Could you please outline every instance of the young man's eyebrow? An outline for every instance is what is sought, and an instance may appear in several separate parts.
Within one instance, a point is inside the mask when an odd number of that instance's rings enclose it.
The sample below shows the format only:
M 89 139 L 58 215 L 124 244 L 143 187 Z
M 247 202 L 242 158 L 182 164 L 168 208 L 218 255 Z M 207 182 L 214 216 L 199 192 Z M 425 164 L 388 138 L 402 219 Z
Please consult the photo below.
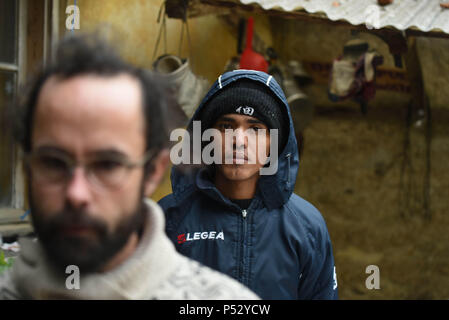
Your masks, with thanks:
M 265 123 L 257 119 L 250 119 L 246 120 L 247 123 L 254 124 L 261 124 L 265 125 Z

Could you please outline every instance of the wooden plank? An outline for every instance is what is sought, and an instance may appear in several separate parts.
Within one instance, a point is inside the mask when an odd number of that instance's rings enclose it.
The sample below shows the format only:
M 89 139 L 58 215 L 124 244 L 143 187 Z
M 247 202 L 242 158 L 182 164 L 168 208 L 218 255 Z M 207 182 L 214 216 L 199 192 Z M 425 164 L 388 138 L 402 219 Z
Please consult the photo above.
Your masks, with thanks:
M 1 224 L 0 227 L 0 233 L 4 239 L 6 237 L 17 236 L 24 236 L 30 234 L 33 230 L 33 229 L 30 223 L 17 223 L 15 224 Z
M 14 64 L 8 63 L 6 63 L 0 62 L 0 68 L 1 70 L 12 71 L 18 71 L 18 66 Z
M 24 210 L 16 209 L 4 208 L 0 208 L 0 225 L 3 224 L 7 224 L 21 222 L 23 221 L 19 218 L 26 212 Z M 25 218 L 25 221 L 29 221 L 29 216 Z

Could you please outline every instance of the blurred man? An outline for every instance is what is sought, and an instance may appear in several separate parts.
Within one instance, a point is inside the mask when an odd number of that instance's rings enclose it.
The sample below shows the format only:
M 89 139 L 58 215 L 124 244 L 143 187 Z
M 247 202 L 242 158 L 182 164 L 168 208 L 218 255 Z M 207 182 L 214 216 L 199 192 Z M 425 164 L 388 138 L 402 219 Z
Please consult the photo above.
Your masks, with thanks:
M 90 36 L 66 38 L 59 46 L 55 61 L 38 76 L 24 102 L 17 126 L 17 134 L 26 156 L 25 163 L 33 225 L 38 238 L 37 242 L 24 239 L 21 244 L 21 252 L 12 269 L 0 282 L 0 298 L 51 299 L 58 298 L 95 299 L 254 299 L 255 295 L 236 281 L 178 254 L 164 233 L 164 215 L 158 204 L 144 197 L 151 195 L 159 184 L 168 163 L 166 114 L 171 106 L 155 76 L 126 64 L 105 44 Z
M 299 164 L 298 151 L 292 119 L 286 99 L 280 87 L 272 77 L 262 72 L 246 70 L 237 70 L 221 75 L 204 99 L 192 119 L 189 128 L 195 130 L 196 121 L 200 121 L 203 139 L 207 140 L 204 133 L 212 128 L 218 131 L 214 138 L 222 146 L 214 149 L 214 158 L 220 160 L 188 174 L 176 167 L 172 169 L 171 178 L 173 193 L 159 201 L 165 211 L 167 223 L 166 231 L 179 252 L 233 277 L 251 289 L 263 299 L 338 299 L 337 282 L 331 243 L 324 219 L 316 208 L 293 192 Z M 207 154 L 205 145 L 201 156 L 204 161 Z M 197 236 L 207 232 L 208 237 Z

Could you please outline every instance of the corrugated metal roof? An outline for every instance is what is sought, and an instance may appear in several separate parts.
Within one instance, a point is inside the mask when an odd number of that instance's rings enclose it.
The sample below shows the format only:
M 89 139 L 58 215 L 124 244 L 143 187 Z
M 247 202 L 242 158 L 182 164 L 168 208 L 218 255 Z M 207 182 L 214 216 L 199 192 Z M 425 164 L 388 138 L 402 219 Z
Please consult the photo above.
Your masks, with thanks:
M 310 13 L 324 13 L 331 21 L 345 20 L 354 25 L 366 24 L 368 27 L 377 29 L 391 26 L 399 30 L 405 30 L 411 28 L 416 28 L 424 32 L 433 31 L 442 31 L 449 34 L 449 9 L 443 9 L 439 4 L 444 1 L 436 0 L 396 0 L 391 4 L 384 6 L 379 6 L 376 0 L 239 0 L 242 4 L 247 5 L 257 3 L 265 10 L 278 9 L 291 12 L 291 11 L 304 10 Z

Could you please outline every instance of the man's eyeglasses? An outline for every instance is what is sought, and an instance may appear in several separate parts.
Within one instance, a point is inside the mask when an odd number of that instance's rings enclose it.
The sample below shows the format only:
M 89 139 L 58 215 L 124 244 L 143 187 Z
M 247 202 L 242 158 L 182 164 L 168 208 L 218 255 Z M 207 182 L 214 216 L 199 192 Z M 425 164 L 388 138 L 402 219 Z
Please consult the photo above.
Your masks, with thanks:
M 92 186 L 102 189 L 118 189 L 123 185 L 132 169 L 143 166 L 151 160 L 154 154 L 154 150 L 148 150 L 140 161 L 134 162 L 130 161 L 126 156 L 117 154 L 111 155 L 97 156 L 83 162 L 77 161 L 68 155 L 62 152 L 50 151 L 40 151 L 29 153 L 25 159 L 31 170 L 33 179 L 39 183 L 49 185 L 56 185 L 66 183 L 70 180 L 76 167 L 80 166 L 84 167 L 86 177 Z

